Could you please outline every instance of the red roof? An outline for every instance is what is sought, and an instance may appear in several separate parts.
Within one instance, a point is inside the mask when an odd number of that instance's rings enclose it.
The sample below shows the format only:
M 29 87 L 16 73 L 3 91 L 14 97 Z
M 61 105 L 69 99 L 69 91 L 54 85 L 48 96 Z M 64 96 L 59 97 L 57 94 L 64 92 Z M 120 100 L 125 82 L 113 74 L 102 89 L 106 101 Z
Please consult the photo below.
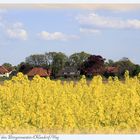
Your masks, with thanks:
M 9 72 L 8 71 L 5 67 L 1 66 L 0 67 L 0 74 L 4 74 Z
M 47 77 L 48 75 L 48 74 L 47 70 L 42 68 L 36 67 L 34 68 L 27 73 L 28 76 L 32 77 L 36 75 L 38 75 L 42 77 Z
M 118 68 L 116 67 L 107 67 L 106 70 L 107 72 L 112 73 L 117 73 L 118 72 Z
M 7 72 L 11 72 L 12 70 L 12 68 L 5 68 L 9 71 Z

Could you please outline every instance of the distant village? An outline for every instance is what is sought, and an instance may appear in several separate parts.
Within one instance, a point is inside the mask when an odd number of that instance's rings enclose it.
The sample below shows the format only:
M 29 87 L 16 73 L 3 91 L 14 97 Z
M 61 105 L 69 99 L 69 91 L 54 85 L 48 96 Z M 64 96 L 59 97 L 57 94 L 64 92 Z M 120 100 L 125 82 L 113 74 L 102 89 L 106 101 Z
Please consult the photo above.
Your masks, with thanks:
M 15 75 L 19 72 L 21 72 L 31 78 L 35 76 L 36 75 L 38 75 L 42 77 L 49 77 L 53 79 L 61 78 L 64 79 L 73 78 L 71 79 L 76 79 L 80 78 L 81 75 L 85 75 L 87 78 L 91 78 L 96 75 L 101 75 L 106 78 L 110 76 L 118 76 L 119 78 L 123 78 L 123 76 L 126 70 L 128 70 L 130 74 L 130 76 L 134 76 L 138 74 L 140 71 L 140 66 L 137 64 L 135 64 L 125 57 L 115 62 L 112 60 L 107 60 L 101 56 L 99 55 L 94 55 L 84 52 L 75 53 L 68 57 L 64 53 L 60 52 L 48 52 L 50 53 L 40 54 L 35 54 L 31 55 L 25 59 L 25 62 L 21 62 L 18 66 L 13 66 L 9 63 L 5 63 L 0 66 L 0 78 L 10 78 Z

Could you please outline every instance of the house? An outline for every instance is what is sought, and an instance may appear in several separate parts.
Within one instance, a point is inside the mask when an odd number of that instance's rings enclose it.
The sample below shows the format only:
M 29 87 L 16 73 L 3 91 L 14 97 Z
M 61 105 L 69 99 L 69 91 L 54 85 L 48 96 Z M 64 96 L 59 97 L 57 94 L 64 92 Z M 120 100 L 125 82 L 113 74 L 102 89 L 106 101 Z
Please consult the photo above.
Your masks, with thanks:
M 13 70 L 7 70 L 4 66 L 0 66 L 0 77 L 9 77 L 12 71 Z
M 76 77 L 80 75 L 80 71 L 73 67 L 66 67 L 64 68 L 58 72 L 57 77 L 66 77 L 64 78 L 71 77 Z
M 41 77 L 45 77 L 50 76 L 51 73 L 50 70 L 47 70 L 41 67 L 34 67 L 34 68 L 30 70 L 27 74 L 27 76 L 32 77 L 36 76 L 34 75 L 39 75 Z
M 109 66 L 111 67 L 106 67 L 105 70 L 105 75 L 108 76 L 113 76 L 117 75 L 118 71 L 119 73 L 118 67 Z
M 107 67 L 106 70 L 108 73 L 117 73 L 118 72 L 118 68 L 116 67 Z

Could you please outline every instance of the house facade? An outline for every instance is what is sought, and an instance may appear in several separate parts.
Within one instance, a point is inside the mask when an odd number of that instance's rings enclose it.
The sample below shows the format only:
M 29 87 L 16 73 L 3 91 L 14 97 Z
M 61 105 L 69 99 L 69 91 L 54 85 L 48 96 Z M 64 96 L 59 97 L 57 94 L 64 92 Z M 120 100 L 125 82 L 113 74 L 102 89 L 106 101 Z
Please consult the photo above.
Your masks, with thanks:
M 1 66 L 0 67 L 0 77 L 9 77 L 12 71 L 8 71 L 5 67 Z
M 64 68 L 58 72 L 57 77 L 63 77 L 67 78 L 68 77 L 78 77 L 80 75 L 80 71 L 73 67 L 66 67 Z

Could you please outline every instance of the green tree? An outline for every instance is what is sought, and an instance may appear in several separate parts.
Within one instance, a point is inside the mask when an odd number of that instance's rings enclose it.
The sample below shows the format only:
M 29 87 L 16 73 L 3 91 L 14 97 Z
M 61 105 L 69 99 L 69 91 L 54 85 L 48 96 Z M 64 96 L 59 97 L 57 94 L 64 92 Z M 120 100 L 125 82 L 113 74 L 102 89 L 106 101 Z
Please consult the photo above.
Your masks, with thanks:
M 33 66 L 27 63 L 23 62 L 21 62 L 17 67 L 16 71 L 18 72 L 22 72 L 23 74 L 27 74 L 33 67 Z
M 48 52 L 50 53 L 45 53 L 45 59 L 49 67 L 52 68 L 52 64 L 56 55 L 57 55 L 57 52 Z
M 135 65 L 135 68 L 133 72 L 133 76 L 135 76 L 139 74 L 140 72 L 140 65 Z
M 13 68 L 12 64 L 8 63 L 5 63 L 1 66 L 3 66 L 10 71 L 10 70 L 14 69 Z
M 114 66 L 118 67 L 119 71 L 118 75 L 119 73 L 119 76 L 123 76 L 126 70 L 128 70 L 130 75 L 132 76 L 133 74 L 134 69 L 135 71 L 135 64 L 128 59 L 128 58 L 125 57 L 120 60 L 114 63 L 113 66 Z
M 81 53 L 76 53 L 72 54 L 69 58 L 69 61 L 68 62 L 70 66 L 75 67 L 78 69 L 79 67 L 80 69 L 81 64 L 86 61 L 91 54 L 90 54 L 83 52 L 79 52 Z
M 26 58 L 25 63 L 26 63 L 33 66 L 44 66 L 48 65 L 46 58 L 44 54 L 33 54 L 35 55 L 30 55 L 30 56 Z
M 105 61 L 105 66 L 113 66 L 114 62 L 112 59 L 109 59 L 106 63 Z
M 57 74 L 58 74 L 59 70 L 63 69 L 65 67 L 67 60 L 68 62 L 68 58 L 64 53 L 58 52 L 48 52 L 50 53 L 45 53 L 45 56 L 48 64 L 52 72 L 52 74 L 55 78 Z

